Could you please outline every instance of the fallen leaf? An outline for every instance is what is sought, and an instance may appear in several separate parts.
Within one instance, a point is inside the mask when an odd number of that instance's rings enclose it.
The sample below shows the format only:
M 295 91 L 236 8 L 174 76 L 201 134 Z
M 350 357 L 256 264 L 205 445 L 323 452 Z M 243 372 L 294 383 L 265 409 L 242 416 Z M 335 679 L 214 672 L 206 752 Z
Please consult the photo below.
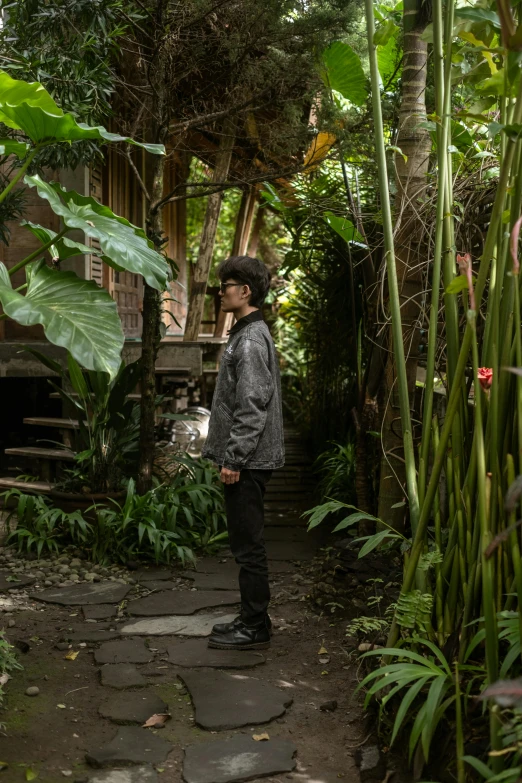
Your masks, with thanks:
M 61 703 L 56 705 L 58 706 L 57 707 L 61 709 L 66 709 L 66 705 Z
M 79 649 L 78 651 L 70 650 L 64 657 L 64 659 L 69 660 L 76 660 L 76 659 L 79 654 Z
M 324 670 L 321 672 L 321 676 L 328 675 L 329 673 L 328 671 Z
M 141 727 L 152 727 L 161 725 L 162 726 L 171 718 L 170 714 L 153 714 Z
M 32 781 L 36 779 L 37 779 L 38 775 L 39 774 L 32 769 L 33 768 L 27 768 L 26 770 L 25 777 L 26 781 Z
M 4 672 L 0 677 L 0 687 L 1 687 L 7 683 L 11 678 L 10 675 Z
M 330 656 L 328 655 L 323 655 L 318 658 L 319 663 L 324 664 L 328 664 L 330 661 Z
M 161 773 L 165 771 L 165 768 L 156 767 L 156 771 L 159 773 Z
M 266 741 L 270 739 L 269 735 L 266 731 L 264 733 L 252 735 L 252 739 L 255 741 Z
M 328 653 L 327 649 L 323 646 L 322 645 L 319 651 L 318 650 L 318 655 L 323 655 L 328 654 Z

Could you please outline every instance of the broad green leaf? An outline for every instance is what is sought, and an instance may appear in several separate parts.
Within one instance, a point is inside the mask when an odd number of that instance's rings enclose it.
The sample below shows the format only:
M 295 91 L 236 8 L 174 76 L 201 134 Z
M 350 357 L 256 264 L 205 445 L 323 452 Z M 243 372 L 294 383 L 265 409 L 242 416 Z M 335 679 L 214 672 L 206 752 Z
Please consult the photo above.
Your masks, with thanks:
M 10 155 L 14 154 L 21 159 L 25 157 L 30 145 L 24 142 L 17 141 L 12 139 L 0 139 L 0 155 Z
M 325 85 L 340 93 L 346 99 L 359 106 L 363 105 L 366 101 L 368 96 L 367 81 L 359 57 L 348 44 L 336 40 L 323 53 L 322 57 L 326 72 L 324 76 Z
M 431 676 L 432 675 L 425 675 L 409 688 L 402 700 L 395 719 L 392 736 L 390 743 L 391 746 L 395 740 L 404 720 L 405 717 L 411 705 L 423 686 L 427 683 Z
M 431 742 L 436 726 L 435 718 L 438 707 L 444 695 L 448 685 L 447 680 L 443 675 L 435 678 L 431 684 L 426 701 L 426 705 L 427 721 L 424 729 L 422 733 L 422 740 L 425 759 L 428 760 L 429 756 L 429 750 Z
M 77 393 L 80 398 L 88 399 L 89 395 L 88 387 L 82 372 L 81 368 L 73 356 L 69 352 L 67 359 L 70 380 L 73 390 Z
M 348 516 L 343 520 L 334 528 L 332 532 L 337 532 L 346 528 L 347 527 L 357 523 L 362 520 L 369 520 L 373 521 L 378 522 L 379 520 L 373 516 L 364 512 L 358 512 Z
M 155 251 L 143 230 L 134 226 L 127 220 L 116 215 L 107 207 L 100 204 L 90 197 L 82 196 L 74 191 L 67 191 L 57 183 L 46 183 L 38 176 L 25 176 L 25 182 L 31 187 L 36 187 L 39 196 L 47 200 L 55 213 L 61 217 L 67 227 L 82 230 L 86 235 L 99 241 L 105 262 L 119 270 L 125 270 L 142 275 L 150 286 L 158 290 L 165 290 L 170 270 L 163 256 Z
M 352 222 L 347 218 L 339 217 L 330 212 L 324 212 L 323 217 L 326 223 L 347 242 L 355 241 L 364 244 L 364 240 Z
M 456 294 L 468 289 L 468 283 L 467 279 L 465 275 L 458 275 L 452 280 L 446 288 L 445 292 L 448 294 Z
M 51 96 L 40 83 L 13 79 L 8 73 L 0 70 L 0 101 L 11 106 L 16 106 L 22 103 L 32 106 L 37 106 L 52 114 L 61 111 Z
M 377 46 L 377 56 L 379 73 L 382 81 L 385 86 L 387 85 L 397 69 L 397 73 L 395 74 L 394 81 L 400 76 L 400 70 L 398 66 L 401 58 L 398 46 L 398 30 L 383 44 Z
M 363 537 L 353 540 L 356 541 L 361 541 L 365 540 L 366 542 L 359 551 L 358 558 L 362 558 L 372 551 L 378 546 L 387 538 L 398 539 L 399 537 L 397 534 L 393 533 L 389 530 L 382 530 L 374 535 L 367 537 Z
M 486 766 L 483 762 L 476 758 L 471 756 L 463 756 L 462 759 L 472 767 L 476 771 L 486 780 L 491 780 L 493 777 L 493 771 Z
M 123 141 L 141 147 L 154 154 L 165 154 L 165 147 L 160 144 L 150 144 L 137 142 L 133 139 L 109 132 L 101 126 L 90 126 L 84 123 L 78 123 L 72 114 L 66 114 L 62 111 L 42 85 L 36 82 L 30 83 L 13 79 L 6 73 L 0 71 L 0 121 L 10 128 L 21 130 L 36 144 L 46 142 L 78 141 L 90 139 L 113 142 Z
M 499 70 L 490 77 L 479 82 L 474 86 L 477 92 L 484 95 L 503 96 L 506 94 L 506 88 L 503 70 Z M 510 97 L 514 92 L 513 85 L 509 84 L 507 92 Z
M 455 9 L 455 14 L 457 18 L 472 22 L 487 22 L 500 31 L 500 22 L 498 14 L 494 11 L 488 9 L 476 7 L 463 7 Z
M 72 272 L 62 272 L 48 268 L 42 260 L 26 267 L 28 286 L 25 296 L 13 290 L 8 273 L 4 265 L 0 263 L 0 301 L 6 314 L 21 325 L 27 326 L 41 324 L 50 343 L 66 348 L 80 364 L 88 369 L 107 372 L 113 378 L 119 370 L 124 337 L 115 302 L 106 291 L 90 280 L 82 280 Z
M 49 252 L 53 258 L 64 260 L 69 257 L 86 254 L 90 254 L 99 255 L 95 249 L 78 242 L 76 242 L 66 237 L 62 237 L 54 244 L 49 248 Z M 44 244 L 45 244 L 56 236 L 56 232 L 42 226 L 24 220 L 19 224 L 26 227 Z
M 375 46 L 383 45 L 382 46 L 387 44 L 389 40 L 397 34 L 400 28 L 390 19 L 385 24 L 380 26 L 374 33 L 373 42 Z
M 351 507 L 339 501 L 330 501 L 317 506 L 303 513 L 303 517 L 309 516 L 310 518 L 308 525 L 308 531 L 321 523 L 328 514 L 336 512 L 344 508 Z

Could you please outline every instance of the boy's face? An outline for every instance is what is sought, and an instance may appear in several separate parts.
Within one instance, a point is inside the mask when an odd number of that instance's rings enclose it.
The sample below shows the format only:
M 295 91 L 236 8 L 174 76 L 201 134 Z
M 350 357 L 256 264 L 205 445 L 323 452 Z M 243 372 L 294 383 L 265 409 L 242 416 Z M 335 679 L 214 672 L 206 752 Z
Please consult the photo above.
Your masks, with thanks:
M 237 279 L 229 278 L 221 283 L 219 294 L 221 301 L 221 309 L 225 312 L 231 312 L 236 311 L 248 303 L 251 293 L 250 287 L 248 285 L 238 282 Z

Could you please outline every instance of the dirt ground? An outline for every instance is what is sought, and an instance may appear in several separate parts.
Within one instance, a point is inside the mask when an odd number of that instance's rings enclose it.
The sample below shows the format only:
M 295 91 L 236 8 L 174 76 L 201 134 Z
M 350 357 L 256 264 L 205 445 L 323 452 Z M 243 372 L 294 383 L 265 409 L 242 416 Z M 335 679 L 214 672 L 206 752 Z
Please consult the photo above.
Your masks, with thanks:
M 271 611 L 275 631 L 265 664 L 244 673 L 289 690 L 294 702 L 284 716 L 262 727 L 272 737 L 283 736 L 293 740 L 297 747 L 297 769 L 292 773 L 262 780 L 274 783 L 283 779 L 306 783 L 331 783 L 341 780 L 357 783 L 360 779 L 354 758 L 358 747 L 372 742 L 371 720 L 361 711 L 362 696 L 353 696 L 357 683 L 357 662 L 350 652 L 345 635 L 346 621 L 332 619 L 331 615 L 318 615 L 307 596 L 314 563 L 301 563 L 293 573 L 277 574 L 272 583 L 273 603 Z M 100 685 L 99 670 L 93 659 L 94 644 L 79 648 L 76 660 L 66 660 L 64 651 L 55 647 L 67 630 L 84 624 L 81 607 L 59 607 L 30 599 L 27 609 L 15 614 L 15 625 L 9 629 L 9 641 L 27 643 L 29 651 L 17 653 L 24 670 L 16 672 L 6 687 L 6 697 L 0 720 L 4 725 L 0 735 L 0 761 L 8 765 L 0 775 L 0 783 L 22 783 L 36 773 L 38 783 L 55 783 L 67 779 L 81 783 L 88 780 L 92 770 L 85 764 L 85 752 L 115 735 L 117 726 L 98 715 L 98 707 L 107 696 L 107 688 Z M 172 718 L 158 735 L 172 742 L 174 749 L 161 769 L 160 780 L 166 783 L 182 781 L 183 750 L 187 745 L 207 739 L 210 733 L 195 726 L 191 701 L 176 675 L 182 670 L 169 663 L 165 650 L 170 637 L 149 637 L 146 642 L 151 650 L 151 662 L 141 668 L 153 690 L 168 703 Z M 260 726 L 219 733 L 220 737 L 259 732 Z M 114 628 L 120 620 L 91 624 L 90 628 Z M 24 691 L 34 684 L 41 690 L 37 697 L 28 697 Z M 320 706 L 332 701 L 338 702 L 335 711 L 322 711 Z M 323 647 L 328 653 L 318 654 Z

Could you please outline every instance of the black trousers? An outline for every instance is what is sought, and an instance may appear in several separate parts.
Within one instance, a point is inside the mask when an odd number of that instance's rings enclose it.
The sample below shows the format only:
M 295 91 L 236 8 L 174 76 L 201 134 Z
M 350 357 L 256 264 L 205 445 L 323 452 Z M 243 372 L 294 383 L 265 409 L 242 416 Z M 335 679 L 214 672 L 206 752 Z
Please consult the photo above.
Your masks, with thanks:
M 241 471 L 239 481 L 229 485 L 225 484 L 224 489 L 228 531 L 230 548 L 237 564 L 240 566 L 239 583 L 241 598 L 241 619 L 248 625 L 257 625 L 265 620 L 270 599 L 267 559 L 264 538 L 264 508 L 263 501 L 266 485 L 273 471 L 245 469 Z

